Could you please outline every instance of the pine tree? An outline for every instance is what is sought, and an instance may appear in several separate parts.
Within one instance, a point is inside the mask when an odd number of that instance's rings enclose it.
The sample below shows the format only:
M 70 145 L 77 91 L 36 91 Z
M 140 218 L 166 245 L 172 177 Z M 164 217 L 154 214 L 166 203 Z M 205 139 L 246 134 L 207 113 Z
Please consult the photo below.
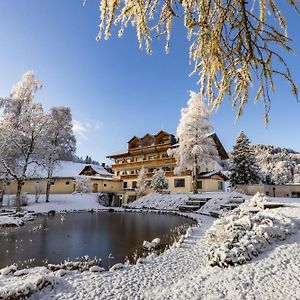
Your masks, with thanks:
M 175 157 L 176 163 L 175 174 L 179 174 L 187 170 L 192 171 L 193 181 L 193 189 L 194 193 L 197 193 L 197 183 L 198 175 L 201 167 L 204 169 L 208 168 L 212 170 L 218 168 L 218 162 L 219 158 L 217 149 L 214 140 L 209 136 L 212 134 L 213 128 L 209 120 L 210 112 L 203 100 L 200 94 L 190 91 L 190 97 L 187 108 L 182 109 L 180 122 L 177 128 L 176 138 L 179 140 L 179 147 L 169 150 L 168 154 Z
M 255 155 L 253 149 L 250 144 L 250 142 L 246 135 L 242 131 L 237 138 L 236 143 L 231 154 L 231 181 L 233 185 L 240 184 L 256 184 L 260 182 L 259 172 L 259 168 L 257 165 Z
M 142 196 L 144 193 L 146 189 L 146 175 L 145 170 L 146 169 L 142 168 L 139 173 L 138 179 L 137 181 L 137 185 L 136 192 L 138 197 Z
M 161 169 L 155 171 L 154 176 L 151 182 L 150 187 L 154 189 L 155 192 L 162 192 L 163 189 L 167 189 L 168 187 L 168 181 L 165 175 L 165 172 Z

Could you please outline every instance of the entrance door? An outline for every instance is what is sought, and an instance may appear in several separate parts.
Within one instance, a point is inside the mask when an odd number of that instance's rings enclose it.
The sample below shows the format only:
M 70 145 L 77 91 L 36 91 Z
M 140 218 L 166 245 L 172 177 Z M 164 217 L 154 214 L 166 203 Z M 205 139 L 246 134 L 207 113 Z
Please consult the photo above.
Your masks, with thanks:
M 95 183 L 93 185 L 92 191 L 93 193 L 97 193 L 98 191 L 98 185 L 99 184 Z

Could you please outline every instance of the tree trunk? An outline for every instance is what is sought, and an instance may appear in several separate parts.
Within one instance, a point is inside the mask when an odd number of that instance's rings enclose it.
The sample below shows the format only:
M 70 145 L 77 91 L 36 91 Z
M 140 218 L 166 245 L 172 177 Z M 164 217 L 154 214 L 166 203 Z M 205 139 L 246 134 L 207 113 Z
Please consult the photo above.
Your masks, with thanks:
M 0 209 L 2 207 L 4 194 L 4 186 L 0 191 Z
M 49 202 L 49 197 L 51 185 L 51 179 L 48 178 L 47 180 L 46 191 L 46 202 Z
M 17 186 L 16 201 L 16 212 L 20 212 L 21 206 L 21 199 L 22 183 L 24 183 L 20 180 L 17 181 Z
M 197 188 L 198 172 L 197 161 L 197 157 L 195 157 L 195 160 L 194 165 L 192 169 L 192 183 L 193 193 L 196 194 L 198 193 Z

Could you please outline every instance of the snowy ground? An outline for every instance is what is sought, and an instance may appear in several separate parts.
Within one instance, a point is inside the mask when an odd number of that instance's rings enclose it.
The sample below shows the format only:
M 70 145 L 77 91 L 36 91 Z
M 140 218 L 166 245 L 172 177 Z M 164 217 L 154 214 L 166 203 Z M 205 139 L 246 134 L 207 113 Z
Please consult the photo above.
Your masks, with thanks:
M 30 299 L 168 299 L 300 299 L 300 234 L 299 230 L 285 240 L 270 245 L 269 249 L 246 264 L 227 268 L 213 267 L 207 263 L 207 251 L 209 246 L 204 234 L 215 220 L 209 217 L 197 214 L 196 217 L 201 219 L 201 224 L 191 229 L 181 244 L 166 251 L 163 255 L 147 259 L 136 265 L 128 266 L 121 270 L 97 273 L 85 272 L 70 272 L 62 277 L 56 273 L 45 274 L 54 285 L 41 290 L 37 288 Z M 27 275 L 19 277 L 9 274 L 0 276 L 0 299 L 3 292 L 30 280 Z M 294 219 L 299 225 L 300 219 L 300 206 L 296 199 L 281 199 L 280 202 L 289 202 L 289 206 L 277 209 L 276 211 Z M 58 277 L 58 281 L 54 279 L 51 276 Z
M 152 193 L 140 198 L 133 202 L 127 205 L 127 207 L 132 208 L 138 208 L 136 209 L 143 208 L 151 209 L 170 210 L 176 210 L 179 206 L 184 204 L 188 199 L 188 193 L 164 194 L 166 195 L 164 195 L 156 193 Z
M 64 194 L 50 195 L 50 199 L 48 203 L 45 202 L 45 196 L 41 195 L 37 203 L 35 203 L 35 196 L 28 194 L 29 202 L 28 200 L 28 205 L 23 207 L 23 209 L 36 212 L 37 213 L 43 213 L 51 211 L 49 210 L 61 211 L 84 210 L 95 209 L 99 209 L 104 207 L 99 205 L 97 201 L 97 194 L 90 194 Z M 12 196 L 6 196 L 3 203 L 3 209 L 7 208 L 8 199 Z
M 93 210 L 102 209 L 106 210 L 108 208 L 101 205 L 97 202 L 97 194 L 63 194 L 51 195 L 48 203 L 45 202 L 45 196 L 41 195 L 37 203 L 35 203 L 35 196 L 28 194 L 28 205 L 22 207 L 22 211 L 26 213 L 28 211 L 36 213 L 47 213 L 52 210 L 54 210 L 57 212 L 68 212 L 95 209 Z M 3 207 L 0 209 L 6 210 L 6 212 L 0 213 L 0 227 L 7 226 L 18 226 L 23 225 L 24 221 L 31 217 L 30 214 L 25 214 L 25 216 L 20 218 L 14 215 L 14 208 L 9 206 L 10 200 L 12 196 L 5 196 L 3 203 Z M 8 214 L 7 210 L 12 211 Z

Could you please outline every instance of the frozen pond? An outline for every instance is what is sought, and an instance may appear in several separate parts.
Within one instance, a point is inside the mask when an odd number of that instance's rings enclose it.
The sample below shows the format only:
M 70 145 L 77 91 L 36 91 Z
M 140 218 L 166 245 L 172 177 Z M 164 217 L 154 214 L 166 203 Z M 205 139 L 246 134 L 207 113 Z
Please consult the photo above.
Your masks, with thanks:
M 142 257 L 143 251 L 142 244 L 144 240 L 150 241 L 157 237 L 161 238 L 162 250 L 173 242 L 175 237 L 185 232 L 188 226 L 195 222 L 187 218 L 173 215 L 152 213 L 135 213 L 84 212 L 80 213 L 58 214 L 54 216 L 43 216 L 37 217 L 34 221 L 28 222 L 22 227 L 0 229 L 0 268 L 17 262 L 19 268 L 29 266 L 45 265 L 48 263 L 60 263 L 66 259 L 75 260 L 88 254 L 92 258 L 96 257 L 102 259 L 102 266 L 107 268 L 116 263 L 125 261 L 126 257 L 131 258 L 137 254 Z

